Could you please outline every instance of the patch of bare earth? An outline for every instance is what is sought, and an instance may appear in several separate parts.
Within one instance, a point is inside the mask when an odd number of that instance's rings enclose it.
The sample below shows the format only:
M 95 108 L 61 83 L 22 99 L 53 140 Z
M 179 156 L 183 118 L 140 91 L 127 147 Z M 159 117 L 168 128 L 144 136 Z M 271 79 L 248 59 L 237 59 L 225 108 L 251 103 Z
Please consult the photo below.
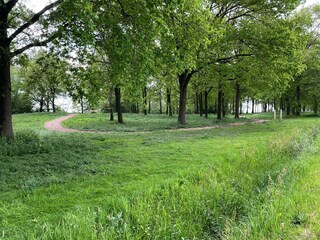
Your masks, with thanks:
M 66 120 L 71 118 L 77 115 L 78 114 L 71 114 L 69 115 L 57 118 L 53 120 L 49 121 L 45 123 L 45 128 L 51 131 L 66 132 L 81 132 L 80 130 L 67 128 L 62 126 L 61 123 Z

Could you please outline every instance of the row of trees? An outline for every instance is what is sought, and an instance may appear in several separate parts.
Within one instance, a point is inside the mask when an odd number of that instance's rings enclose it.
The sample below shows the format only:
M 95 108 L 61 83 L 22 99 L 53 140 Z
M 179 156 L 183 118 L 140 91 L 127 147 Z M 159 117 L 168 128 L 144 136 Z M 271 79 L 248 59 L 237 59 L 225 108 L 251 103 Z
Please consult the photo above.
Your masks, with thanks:
M 93 105 L 103 98 L 112 110 L 115 103 L 119 123 L 123 122 L 121 111 L 121 96 L 125 97 L 130 104 L 133 111 L 143 110 L 147 112 L 148 100 L 153 92 L 160 106 L 166 100 L 168 114 L 178 111 L 178 123 L 186 124 L 186 111 L 202 112 L 206 117 L 212 104 L 219 120 L 232 109 L 237 119 L 239 117 L 241 101 L 246 97 L 254 101 L 273 102 L 276 108 L 285 108 L 290 112 L 300 113 L 302 104 L 317 110 L 318 106 L 318 93 L 313 89 L 317 83 L 318 63 L 318 7 L 293 11 L 300 4 L 298 0 L 267 1 L 195 0 L 159 1 L 130 0 L 90 1 L 82 0 L 53 2 L 35 15 L 18 0 L 1 0 L 0 5 L 0 50 L 0 135 L 12 138 L 10 80 L 9 63 L 22 53 L 35 46 L 41 46 L 50 42 L 50 54 L 40 53 L 34 59 L 30 60 L 24 78 L 44 82 L 43 88 L 37 89 L 41 109 L 41 102 L 51 103 L 54 109 L 54 96 L 59 88 L 50 88 L 52 82 L 58 81 L 63 76 L 65 88 L 75 101 L 79 101 L 83 107 L 86 101 Z M 33 31 L 37 39 L 26 32 Z M 48 70 L 41 72 L 37 66 Z

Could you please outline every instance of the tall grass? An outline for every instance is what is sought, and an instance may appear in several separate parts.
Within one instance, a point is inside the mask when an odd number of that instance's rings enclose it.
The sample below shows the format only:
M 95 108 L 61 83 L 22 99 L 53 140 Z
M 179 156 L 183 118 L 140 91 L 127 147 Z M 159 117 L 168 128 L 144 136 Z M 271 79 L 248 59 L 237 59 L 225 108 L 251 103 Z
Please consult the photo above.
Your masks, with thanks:
M 275 135 L 273 139 L 257 149 L 246 149 L 231 158 L 200 168 L 194 168 L 190 171 L 182 171 L 174 177 L 155 184 L 148 188 L 142 187 L 130 194 L 115 198 L 107 197 L 104 204 L 76 208 L 68 212 L 56 223 L 35 224 L 35 230 L 24 237 L 30 239 L 191 239 L 292 239 L 296 237 L 296 227 L 307 221 L 303 213 L 299 212 L 288 195 L 291 187 L 307 174 L 308 157 L 312 156 L 319 144 L 313 145 L 319 133 L 319 127 L 317 126 L 308 131 L 295 130 L 284 135 Z

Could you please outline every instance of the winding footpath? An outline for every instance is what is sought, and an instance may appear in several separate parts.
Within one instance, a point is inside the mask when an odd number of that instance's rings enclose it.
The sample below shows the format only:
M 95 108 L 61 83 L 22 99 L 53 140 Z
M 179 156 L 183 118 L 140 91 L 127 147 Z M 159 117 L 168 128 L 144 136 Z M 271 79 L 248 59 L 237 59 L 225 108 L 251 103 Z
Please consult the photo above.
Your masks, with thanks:
M 45 123 L 45 127 L 47 130 L 60 132 L 73 133 L 101 133 L 103 134 L 114 133 L 117 131 L 99 131 L 85 130 L 81 130 L 68 128 L 61 126 L 62 122 L 75 116 L 79 114 L 71 114 L 65 116 L 54 119 Z M 234 126 L 240 126 L 248 124 L 247 122 L 236 122 L 238 123 L 233 123 L 222 125 L 211 126 L 203 127 L 185 128 L 173 129 L 167 129 L 163 131 L 189 131 L 200 130 L 213 129 L 224 128 Z M 251 125 L 252 124 L 259 124 L 267 122 L 269 120 L 256 119 L 252 119 Z M 127 132 L 130 133 L 146 133 L 151 131 L 138 131 L 136 132 Z
M 69 115 L 68 115 L 54 119 L 45 123 L 45 127 L 46 129 L 51 131 L 66 132 L 82 132 L 81 130 L 73 129 L 64 127 L 60 124 L 64 121 L 73 117 L 77 115 L 78 114 L 71 114 Z

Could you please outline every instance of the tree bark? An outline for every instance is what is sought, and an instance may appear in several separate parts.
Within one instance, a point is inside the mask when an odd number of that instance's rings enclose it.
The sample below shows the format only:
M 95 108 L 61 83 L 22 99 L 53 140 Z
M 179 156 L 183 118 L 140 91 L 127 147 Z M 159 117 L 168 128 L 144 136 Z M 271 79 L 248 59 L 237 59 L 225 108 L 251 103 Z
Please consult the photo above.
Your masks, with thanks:
M 318 112 L 318 100 L 314 95 L 314 107 L 313 105 L 314 114 L 317 114 Z
M 117 114 L 118 118 L 118 122 L 119 124 L 123 124 L 122 110 L 121 103 L 121 91 L 120 87 L 115 87 L 115 91 L 116 105 Z
M 49 102 L 49 98 L 47 95 L 46 104 L 47 112 L 50 112 L 50 106 Z
M 42 98 L 41 96 L 40 103 L 40 107 L 39 111 L 42 112 L 43 112 L 44 100 L 43 96 Z
M 236 90 L 235 105 L 235 117 L 237 120 L 240 116 L 240 85 L 237 81 L 236 83 Z
M 109 91 L 108 102 L 109 100 L 109 105 L 110 119 L 108 120 L 113 121 L 114 121 L 113 106 L 113 100 L 112 102 L 113 95 L 113 91 L 112 87 L 110 87 Z
M 159 113 L 162 114 L 163 113 L 162 110 L 162 92 L 160 88 L 159 96 L 160 100 L 159 101 L 160 108 L 159 111 L 160 109 Z
M 290 101 L 289 97 L 286 97 L 286 113 L 288 117 L 291 113 L 291 110 Z
M 150 115 L 151 111 L 151 99 L 149 97 L 148 102 L 148 112 Z
M 250 113 L 249 112 L 249 97 L 247 97 L 246 106 L 246 114 Z
M 232 114 L 235 114 L 235 98 L 233 98 L 232 105 Z
M 195 114 L 199 114 L 199 94 L 198 91 L 195 95 Z
M 12 116 L 12 111 L 11 92 L 11 88 L 10 67 L 10 60 L 6 57 L 2 58 L 2 56 L 0 56 L 0 136 L 4 137 L 9 139 L 13 137 Z M 2 54 L 0 55 L 4 55 L 6 54 Z M 6 50 L 9 51 L 9 49 Z
M 218 89 L 218 93 L 217 108 L 217 119 L 220 120 L 222 119 L 222 96 L 223 94 L 221 85 L 219 83 Z
M 277 102 L 276 98 L 274 98 L 273 105 L 274 110 L 278 111 L 276 110 L 278 110 Z
M 12 116 L 11 88 L 10 65 L 10 49 L 7 30 L 8 26 L 7 21 L 8 23 L 8 14 L 6 11 L 5 6 L 0 5 L 0 11 L 0 68 L 0 136 L 4 137 L 9 139 L 13 137 Z
M 143 89 L 143 93 L 142 91 L 143 95 L 144 107 L 144 115 L 147 115 L 147 88 L 146 85 Z
M 295 114 L 296 116 L 300 116 L 301 110 L 301 92 L 300 81 L 300 77 L 299 75 L 296 79 L 296 109 Z
M 225 118 L 227 113 L 228 107 L 228 102 L 225 96 L 225 93 L 223 93 L 222 100 L 222 117 Z
M 203 115 L 203 95 L 202 90 L 199 95 L 199 110 L 200 112 L 199 111 L 201 118 Z
M 166 114 L 170 116 L 174 115 L 173 114 L 171 100 L 171 88 L 167 88 L 167 102 L 166 106 L 167 104 L 166 109 L 167 107 L 166 111 Z
M 81 94 L 80 99 L 81 112 L 83 115 L 84 111 L 84 108 L 83 95 L 82 96 Z
M 52 110 L 54 114 L 56 112 L 55 99 L 55 91 L 53 91 L 52 94 L 51 102 L 52 104 Z
M 205 118 L 208 118 L 208 98 L 209 92 L 206 90 L 205 89 L 204 96 L 204 106 Z
M 186 124 L 186 113 L 187 95 L 187 88 L 193 74 L 197 72 L 196 71 L 192 71 L 190 72 L 187 70 L 186 70 L 181 74 L 179 76 L 179 91 L 180 89 L 179 98 L 179 104 L 178 119 L 178 123 L 184 125 Z
M 254 107 L 255 109 L 255 101 L 256 100 L 252 99 L 252 109 L 251 113 L 254 114 L 255 112 Z

